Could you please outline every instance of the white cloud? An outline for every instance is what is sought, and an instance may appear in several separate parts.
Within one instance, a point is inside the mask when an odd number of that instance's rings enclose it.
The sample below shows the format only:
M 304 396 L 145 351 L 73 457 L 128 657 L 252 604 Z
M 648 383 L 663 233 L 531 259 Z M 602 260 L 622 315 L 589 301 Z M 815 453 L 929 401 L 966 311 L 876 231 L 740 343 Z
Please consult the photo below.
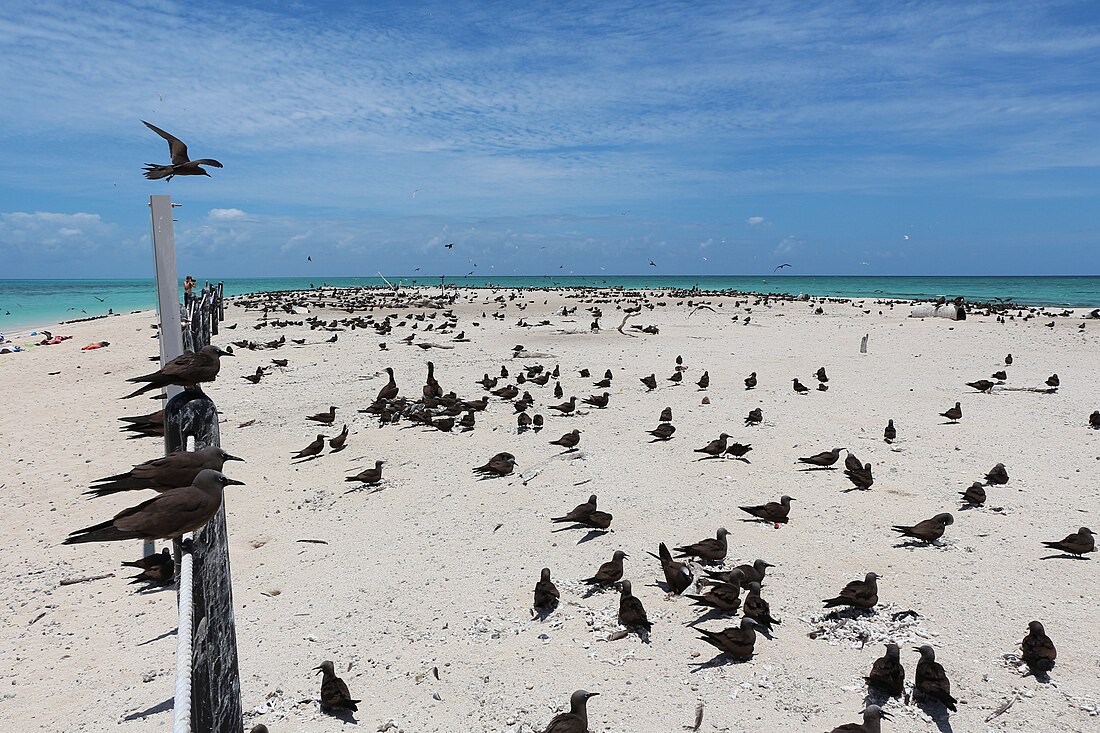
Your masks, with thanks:
M 104 222 L 98 214 L 47 212 L 12 212 L 0 213 L 0 252 L 22 250 L 30 252 L 43 250 L 50 251 L 77 246 L 83 251 L 106 244 L 114 231 L 114 227 Z
M 210 210 L 207 218 L 214 220 L 228 220 L 245 219 L 248 215 L 243 210 L 235 208 L 215 208 Z
M 786 237 L 780 241 L 773 252 L 774 256 L 783 256 L 795 253 L 801 249 L 806 244 L 805 240 L 792 235 Z
M 765 222 L 765 218 L 761 216 L 750 216 L 746 221 L 747 224 L 751 226 L 757 226 L 761 225 Z

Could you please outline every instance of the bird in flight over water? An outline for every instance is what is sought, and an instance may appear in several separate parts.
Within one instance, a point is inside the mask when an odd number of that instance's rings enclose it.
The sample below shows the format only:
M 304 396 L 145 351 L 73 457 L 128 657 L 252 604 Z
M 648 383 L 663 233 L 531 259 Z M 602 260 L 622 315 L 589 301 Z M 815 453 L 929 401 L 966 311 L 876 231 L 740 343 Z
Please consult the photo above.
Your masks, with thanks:
M 654 261 L 650 260 L 649 261 L 649 265 L 653 267 L 656 267 L 656 263 Z
M 193 161 L 189 159 L 186 146 L 182 141 L 161 129 L 143 120 L 144 124 L 168 142 L 172 163 L 171 165 L 146 164 L 144 174 L 147 179 L 154 180 L 165 178 L 170 181 L 174 176 L 209 176 L 208 172 L 200 166 L 205 165 L 222 168 L 223 164 L 213 159 L 201 159 Z
M 779 265 L 774 268 L 773 273 L 783 268 L 788 268 L 792 266 L 788 263 L 784 263 Z

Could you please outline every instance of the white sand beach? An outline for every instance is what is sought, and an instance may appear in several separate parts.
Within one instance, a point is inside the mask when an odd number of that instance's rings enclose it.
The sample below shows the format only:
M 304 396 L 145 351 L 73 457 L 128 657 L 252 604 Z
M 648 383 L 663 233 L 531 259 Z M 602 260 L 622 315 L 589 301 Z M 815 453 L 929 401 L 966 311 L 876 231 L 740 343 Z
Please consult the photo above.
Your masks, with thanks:
M 245 727 L 262 722 L 274 733 L 398 730 L 408 733 L 540 731 L 579 687 L 600 693 L 587 706 L 593 733 L 672 732 L 693 724 L 697 702 L 705 704 L 701 731 L 821 731 L 861 718 L 867 674 L 889 636 L 900 643 L 910 689 L 920 644 L 932 644 L 951 681 L 959 712 L 890 700 L 887 731 L 1100 731 L 1100 561 L 1059 558 L 1041 545 L 1085 526 L 1100 531 L 1100 432 L 1088 429 L 1088 413 L 1100 408 L 1100 323 L 1073 316 L 1009 321 L 976 315 L 962 322 L 909 319 L 907 304 L 776 301 L 738 307 L 734 298 L 657 296 L 618 333 L 623 295 L 602 294 L 603 331 L 590 332 L 589 298 L 560 292 L 462 290 L 452 308 L 470 343 L 455 343 L 408 316 L 441 312 L 434 308 L 378 309 L 371 315 L 397 314 L 392 334 L 342 330 L 336 343 L 305 325 L 251 330 L 261 314 L 230 305 L 218 346 L 240 339 L 306 338 L 307 345 L 252 351 L 239 348 L 207 391 L 222 412 L 221 444 L 248 462 L 228 464 L 225 473 L 247 484 L 226 491 Z M 152 495 L 134 491 L 91 501 L 81 495 L 91 482 L 163 453 L 160 439 L 127 440 L 116 418 L 154 411 L 159 401 L 126 399 L 127 378 L 155 370 L 154 314 L 144 313 L 58 327 L 71 341 L 0 357 L 0 522 L 0 716 L 8 730 L 143 733 L 169 729 L 174 685 L 176 608 L 173 588 L 137 594 L 120 562 L 141 556 L 140 542 L 61 546 L 66 535 Z M 761 558 L 772 563 L 762 590 L 780 624 L 746 663 L 719 658 L 689 625 L 704 614 L 685 597 L 667 598 L 659 563 L 645 553 L 713 536 L 719 526 L 730 529 L 727 567 Z M 612 370 L 609 406 L 557 417 L 552 387 L 526 384 L 547 427 L 518 434 L 512 403 L 492 398 L 473 431 L 446 433 L 405 422 L 383 426 L 366 413 L 391 366 L 403 394 L 418 399 L 429 359 L 442 388 L 469 400 L 487 394 L 476 381 L 506 365 L 513 378 L 527 365 L 560 366 L 565 399 L 603 393 L 593 383 Z M 614 641 L 618 592 L 585 595 L 583 580 L 619 548 L 629 554 L 624 571 L 654 625 L 648 644 L 634 634 Z M 818 638 L 823 600 L 871 570 L 881 575 L 876 613 Z M 1048 683 L 1023 674 L 1011 660 L 1032 619 L 1043 622 L 1059 653 Z M 837 446 L 874 465 L 874 486 L 854 492 L 841 470 L 803 471 L 795 460 Z M 360 703 L 355 725 L 319 711 L 317 665 L 329 659 Z M 304 417 L 338 407 L 330 438 L 347 422 L 351 432 L 346 450 L 298 464 L 289 459 L 320 431 Z M 549 523 L 592 495 L 614 516 L 611 532 L 577 544 L 586 533 Z M 955 516 L 939 546 L 905 545 L 890 526 L 913 524 L 945 510 Z M 531 619 L 532 590 L 542 567 L 550 568 L 563 602 L 545 621 Z M 795 498 L 789 523 L 778 528 L 749 519 L 737 506 L 775 501 L 785 493 Z M 1002 461 L 1010 483 L 991 487 L 985 507 L 962 510 L 959 493 Z M 752 447 L 747 460 L 701 460 L 694 451 L 723 432 Z M 470 470 L 503 450 L 518 458 L 513 476 L 479 481 Z M 382 490 L 348 492 L 350 475 L 385 459 Z M 648 442 L 664 407 L 674 410 L 672 441 Z M 564 455 L 548 442 L 575 428 L 582 430 L 580 451 Z M 1006 385 L 982 395 L 965 385 L 1007 368 Z M 254 386 L 241 379 L 274 358 L 290 360 Z M 1054 372 L 1062 382 L 1055 393 L 1007 389 L 1040 386 Z M 408 335 L 453 348 L 423 350 L 400 341 Z M 957 425 L 938 416 L 958 400 L 965 414 Z M 679 354 L 686 368 L 680 387 L 668 382 Z M 737 618 L 708 618 L 699 627 L 719 631 Z M 815 370 L 828 369 L 829 391 L 816 392 Z M 764 424 L 746 428 L 742 419 L 759 406 Z M 61 580 L 111 573 L 109 578 L 61 586 Z M 888 418 L 898 427 L 895 444 L 882 440 Z M 638 380 L 652 372 L 660 386 L 649 393 Z M 760 386 L 747 392 L 741 380 L 755 370 Z M 313 311 L 327 320 L 348 317 L 342 310 Z M 712 381 L 705 392 L 693 384 L 706 369 Z M 812 389 L 804 396 L 791 390 L 794 376 Z M 907 609 L 919 617 L 891 623 L 891 615 Z M 630 330 L 630 324 L 658 326 L 657 335 Z M 100 339 L 111 345 L 92 352 L 79 347 Z

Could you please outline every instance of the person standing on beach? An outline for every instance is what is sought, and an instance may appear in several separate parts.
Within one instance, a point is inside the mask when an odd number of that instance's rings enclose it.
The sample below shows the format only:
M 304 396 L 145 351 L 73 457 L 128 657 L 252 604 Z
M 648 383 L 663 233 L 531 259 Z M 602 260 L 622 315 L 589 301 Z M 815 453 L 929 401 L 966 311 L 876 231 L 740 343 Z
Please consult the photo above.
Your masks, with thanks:
M 187 275 L 184 282 L 184 305 L 188 306 L 193 298 L 193 289 L 196 283 L 194 279 L 191 275 Z

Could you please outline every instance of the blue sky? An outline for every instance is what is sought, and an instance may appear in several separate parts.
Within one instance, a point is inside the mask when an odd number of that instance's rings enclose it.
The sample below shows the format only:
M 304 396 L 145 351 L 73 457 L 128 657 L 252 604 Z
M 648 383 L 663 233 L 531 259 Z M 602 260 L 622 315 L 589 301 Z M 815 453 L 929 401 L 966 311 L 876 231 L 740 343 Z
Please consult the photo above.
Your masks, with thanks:
M 359 275 L 421 272 L 483 275 L 581 273 L 750 274 L 790 261 L 798 274 L 1099 274 L 1100 262 L 1100 8 L 1095 2 L 857 2 L 339 3 L 4 0 L 0 10 L 0 277 L 144 276 L 151 273 L 147 195 L 170 192 L 179 203 L 177 237 L 181 268 L 218 276 Z M 139 122 L 144 118 L 184 139 L 193 157 L 215 157 L 226 165 L 210 177 L 147 182 L 139 173 L 145 162 L 168 162 L 167 145 Z

